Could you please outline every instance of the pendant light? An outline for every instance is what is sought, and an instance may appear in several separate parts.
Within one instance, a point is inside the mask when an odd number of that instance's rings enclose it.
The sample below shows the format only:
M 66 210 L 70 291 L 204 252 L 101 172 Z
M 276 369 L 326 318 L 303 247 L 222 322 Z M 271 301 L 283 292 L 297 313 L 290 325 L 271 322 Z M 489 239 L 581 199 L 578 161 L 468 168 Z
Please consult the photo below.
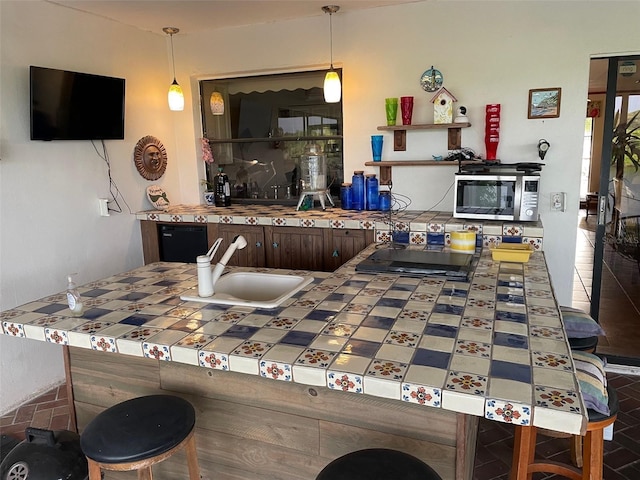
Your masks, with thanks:
M 336 5 L 328 5 L 322 7 L 323 12 L 329 13 L 330 19 L 330 48 L 331 58 L 330 69 L 325 76 L 324 85 L 324 95 L 326 103 L 336 103 L 340 101 L 341 97 L 341 82 L 338 74 L 334 69 L 333 65 L 332 24 L 332 14 L 336 13 L 341 8 Z
M 224 115 L 224 102 L 221 92 L 213 91 L 210 97 L 210 108 L 213 116 L 217 116 Z
M 170 86 L 168 94 L 168 103 L 171 111 L 180 111 L 184 110 L 184 95 L 182 89 L 176 80 L 175 71 L 175 65 L 173 45 L 173 35 L 179 32 L 179 29 L 175 27 L 163 27 L 163 32 L 170 35 L 171 45 L 171 54 L 174 80 Z

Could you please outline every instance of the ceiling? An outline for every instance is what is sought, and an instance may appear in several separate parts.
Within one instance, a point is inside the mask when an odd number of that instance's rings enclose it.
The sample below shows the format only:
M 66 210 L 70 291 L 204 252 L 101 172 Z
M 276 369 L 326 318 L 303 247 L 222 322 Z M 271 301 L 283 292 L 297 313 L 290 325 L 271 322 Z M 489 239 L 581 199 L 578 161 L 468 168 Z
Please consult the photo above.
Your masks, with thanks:
M 325 15 L 321 8 L 333 0 L 44 0 L 63 7 L 78 10 L 136 28 L 161 35 L 165 35 L 161 28 L 169 26 L 180 28 L 180 34 L 187 34 L 222 28 L 271 23 L 278 21 Z M 384 6 L 429 1 L 431 0 L 334 0 L 340 7 L 338 14 Z M 602 93 L 606 91 L 607 68 L 607 59 L 593 59 L 591 63 L 589 86 L 589 93 Z M 618 76 L 618 91 L 640 91 L 640 61 L 635 61 L 639 71 L 628 77 Z
M 331 0 L 45 0 L 51 3 L 92 14 L 147 31 L 165 35 L 162 31 L 162 27 L 171 26 L 179 28 L 181 33 L 188 34 L 214 29 L 269 23 L 286 20 L 324 15 L 322 6 L 331 4 Z M 340 10 L 337 14 L 359 10 L 391 5 L 420 2 L 428 0 L 337 0 L 336 4 L 340 6 Z

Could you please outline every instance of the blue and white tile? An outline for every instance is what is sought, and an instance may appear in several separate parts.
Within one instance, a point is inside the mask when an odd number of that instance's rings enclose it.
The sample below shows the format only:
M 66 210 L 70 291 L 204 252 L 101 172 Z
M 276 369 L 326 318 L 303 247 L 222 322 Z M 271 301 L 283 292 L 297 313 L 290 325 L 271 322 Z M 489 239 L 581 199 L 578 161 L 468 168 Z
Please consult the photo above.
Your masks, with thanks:
M 368 366 L 371 362 L 370 358 L 347 354 L 339 354 L 334 358 L 332 363 L 327 372 L 327 387 L 332 389 L 355 393 L 363 393 L 363 377 Z
M 442 392 L 442 407 L 448 410 L 479 416 L 484 416 L 485 408 L 485 400 L 487 381 L 487 377 L 462 372 L 450 371 Z
M 336 356 L 337 352 L 309 348 L 304 351 L 296 360 L 293 366 L 293 377 L 295 382 L 308 385 L 321 386 L 327 386 L 327 381 L 326 370 Z
M 259 361 L 274 344 L 264 343 L 250 340 L 242 343 L 231 352 L 229 356 L 229 360 L 230 370 L 236 372 L 257 375 L 259 374 Z
M 146 358 L 154 358 L 157 360 L 172 361 L 170 347 L 186 336 L 185 332 L 179 331 L 164 330 L 149 338 L 143 343 L 143 353 Z
M 274 345 L 260 361 L 259 366 L 260 376 L 281 381 L 292 381 L 293 377 L 292 372 L 292 365 L 305 349 L 301 347 L 286 345 Z
M 530 405 L 513 402 L 506 402 L 499 399 L 491 398 L 486 400 L 485 413 L 485 418 L 515 425 L 527 426 L 531 424 L 531 417 L 532 409 Z
M 364 376 L 364 393 L 380 397 L 399 400 L 401 397 L 401 383 L 408 366 L 406 363 L 375 359 L 370 364 Z
M 199 366 L 199 351 L 212 341 L 215 337 L 211 335 L 199 333 L 192 333 L 183 338 L 170 347 L 172 361 Z
M 582 416 L 575 414 L 585 411 L 576 391 L 574 390 L 566 390 L 550 387 L 536 386 L 534 392 L 534 399 L 533 424 L 538 427 L 557 431 L 560 430 L 577 435 L 581 435 L 581 429 L 583 420 Z

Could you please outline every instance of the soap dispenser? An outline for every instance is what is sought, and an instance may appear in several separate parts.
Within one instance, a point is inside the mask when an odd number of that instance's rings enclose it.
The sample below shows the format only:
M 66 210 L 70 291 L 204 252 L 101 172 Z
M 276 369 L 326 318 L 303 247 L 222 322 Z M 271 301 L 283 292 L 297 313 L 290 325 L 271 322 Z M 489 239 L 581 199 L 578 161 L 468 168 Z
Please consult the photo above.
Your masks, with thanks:
M 67 300 L 69 308 L 73 314 L 77 315 L 81 315 L 83 311 L 83 303 L 79 293 L 76 285 L 72 277 L 72 276 L 76 274 L 69 274 L 68 277 L 67 296 Z

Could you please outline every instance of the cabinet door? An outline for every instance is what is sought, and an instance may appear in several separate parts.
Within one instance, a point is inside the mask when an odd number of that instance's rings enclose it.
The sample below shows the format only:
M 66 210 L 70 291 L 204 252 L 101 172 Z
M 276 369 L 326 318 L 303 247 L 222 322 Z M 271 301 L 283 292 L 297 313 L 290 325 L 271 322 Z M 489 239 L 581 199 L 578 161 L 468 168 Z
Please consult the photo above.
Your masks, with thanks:
M 325 256 L 324 261 L 325 270 L 329 271 L 333 271 L 345 263 L 366 247 L 366 246 L 374 241 L 374 234 L 373 230 L 344 229 L 327 229 L 325 237 Z
M 323 229 L 313 228 L 281 227 L 267 227 L 265 229 L 266 251 L 267 265 L 272 268 L 280 268 L 314 270 L 319 271 L 323 270 Z
M 214 258 L 213 263 L 218 261 L 227 249 L 237 235 L 241 235 L 247 240 L 247 245 L 244 249 L 236 250 L 228 262 L 228 266 L 259 267 L 265 267 L 264 231 L 262 226 L 218 224 L 215 239 L 210 235 L 209 242 L 209 246 L 213 245 L 217 237 L 222 237 L 223 241 L 218 250 Z M 213 233 L 211 228 L 208 233 Z
M 141 220 L 140 224 L 141 230 L 142 243 L 144 263 L 144 265 L 160 261 L 160 253 L 158 229 L 159 225 L 158 222 L 147 220 Z

